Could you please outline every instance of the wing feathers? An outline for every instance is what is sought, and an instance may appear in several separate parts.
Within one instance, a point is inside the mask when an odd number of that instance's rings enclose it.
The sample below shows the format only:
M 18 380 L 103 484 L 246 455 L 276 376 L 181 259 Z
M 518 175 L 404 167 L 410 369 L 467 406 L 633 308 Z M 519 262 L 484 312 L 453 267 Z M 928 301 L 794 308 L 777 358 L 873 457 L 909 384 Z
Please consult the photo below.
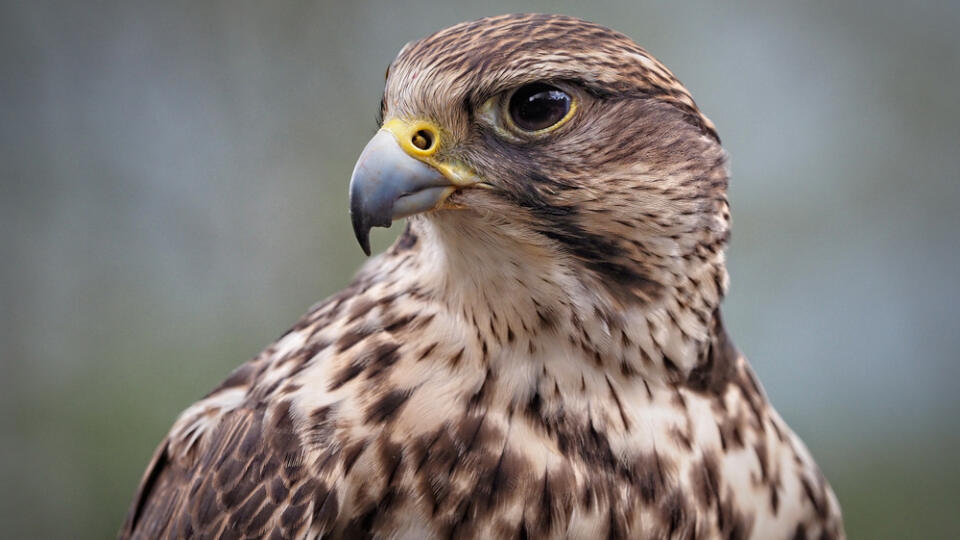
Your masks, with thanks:
M 223 413 L 215 427 L 205 433 L 184 453 L 170 452 L 168 439 L 161 444 L 143 480 L 120 537 L 134 539 L 183 537 L 248 536 L 266 536 L 272 533 L 289 538 L 310 531 L 328 531 L 337 513 L 337 495 L 307 469 L 301 450 L 302 442 L 295 432 L 287 401 L 269 408 L 238 408 Z

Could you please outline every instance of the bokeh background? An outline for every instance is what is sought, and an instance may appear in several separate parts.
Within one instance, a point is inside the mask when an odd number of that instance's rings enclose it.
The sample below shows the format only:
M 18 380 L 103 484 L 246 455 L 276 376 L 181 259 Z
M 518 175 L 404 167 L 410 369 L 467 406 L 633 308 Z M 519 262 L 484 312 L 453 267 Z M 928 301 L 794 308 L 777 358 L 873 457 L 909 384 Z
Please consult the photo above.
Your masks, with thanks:
M 287 328 L 308 306 L 341 288 L 363 259 L 349 227 L 346 198 L 352 163 L 373 130 L 384 70 L 402 44 L 455 22 L 503 12 L 556 11 L 588 18 L 628 33 L 676 72 L 717 125 L 732 159 L 733 244 L 728 255 L 733 285 L 725 307 L 728 325 L 739 347 L 750 357 L 774 403 L 811 448 L 838 493 L 853 538 L 960 538 L 960 390 L 960 245 L 960 37 L 960 2 L 614 2 L 509 2 L 117 1 L 36 1 L 0 3 L 0 523 L 9 538 L 105 538 L 115 535 L 148 458 L 178 412 Z M 387 246 L 395 229 L 375 232 L 375 248 Z

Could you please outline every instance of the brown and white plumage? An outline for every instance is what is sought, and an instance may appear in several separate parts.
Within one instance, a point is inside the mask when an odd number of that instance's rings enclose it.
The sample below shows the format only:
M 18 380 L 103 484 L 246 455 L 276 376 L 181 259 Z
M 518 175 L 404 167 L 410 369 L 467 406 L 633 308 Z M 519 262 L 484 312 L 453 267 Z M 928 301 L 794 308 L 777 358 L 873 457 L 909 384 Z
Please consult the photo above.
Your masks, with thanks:
M 385 120 L 425 119 L 443 135 L 434 159 L 473 171 L 487 189 L 457 189 L 435 210 L 411 216 L 404 233 L 388 252 L 370 261 L 347 289 L 310 310 L 291 330 L 181 415 L 154 455 L 121 533 L 122 538 L 202 537 L 469 538 L 838 538 L 844 535 L 837 501 L 806 449 L 770 406 L 746 361 L 724 332 L 719 307 L 727 282 L 723 253 L 729 234 L 726 158 L 713 125 L 698 109 L 687 91 L 668 70 L 624 35 L 568 16 L 522 15 L 496 17 L 458 25 L 406 46 L 390 67 L 382 110 Z M 518 135 L 503 127 L 497 99 L 514 88 L 544 81 L 560 85 L 578 100 L 570 120 L 548 134 Z

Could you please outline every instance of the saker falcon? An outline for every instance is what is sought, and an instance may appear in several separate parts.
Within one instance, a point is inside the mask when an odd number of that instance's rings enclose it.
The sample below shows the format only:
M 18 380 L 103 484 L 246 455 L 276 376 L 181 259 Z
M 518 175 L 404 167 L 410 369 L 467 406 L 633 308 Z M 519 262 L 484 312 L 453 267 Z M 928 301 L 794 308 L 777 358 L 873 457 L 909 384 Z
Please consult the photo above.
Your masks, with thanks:
M 719 306 L 727 286 L 724 253 L 730 229 L 727 160 L 714 127 L 673 74 L 628 37 L 601 26 L 564 16 L 510 15 L 459 24 L 404 47 L 388 69 L 379 130 L 360 155 L 350 183 L 350 211 L 358 241 L 369 254 L 368 229 L 406 217 L 407 228 L 389 251 L 367 262 L 347 289 L 311 309 L 294 327 L 181 415 L 152 458 L 121 533 L 122 538 L 666 538 L 843 538 L 838 502 L 805 447 L 773 409 L 749 367 L 724 330 Z

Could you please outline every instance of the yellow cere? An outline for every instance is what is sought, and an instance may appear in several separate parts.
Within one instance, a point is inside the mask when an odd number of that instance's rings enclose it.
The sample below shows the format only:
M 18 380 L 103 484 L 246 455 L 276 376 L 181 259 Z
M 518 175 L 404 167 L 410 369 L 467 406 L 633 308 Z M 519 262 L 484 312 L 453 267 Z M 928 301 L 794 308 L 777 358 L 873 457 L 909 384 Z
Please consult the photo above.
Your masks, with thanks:
M 479 180 L 471 168 L 458 161 L 441 161 L 434 157 L 441 145 L 441 132 L 439 128 L 430 122 L 422 120 L 415 120 L 409 121 L 398 118 L 393 118 L 386 121 L 381 129 L 391 133 L 405 152 L 412 157 L 421 161 L 435 168 L 454 185 L 458 187 L 465 187 L 477 184 Z M 426 139 L 425 149 L 415 144 L 415 140 L 422 145 Z

